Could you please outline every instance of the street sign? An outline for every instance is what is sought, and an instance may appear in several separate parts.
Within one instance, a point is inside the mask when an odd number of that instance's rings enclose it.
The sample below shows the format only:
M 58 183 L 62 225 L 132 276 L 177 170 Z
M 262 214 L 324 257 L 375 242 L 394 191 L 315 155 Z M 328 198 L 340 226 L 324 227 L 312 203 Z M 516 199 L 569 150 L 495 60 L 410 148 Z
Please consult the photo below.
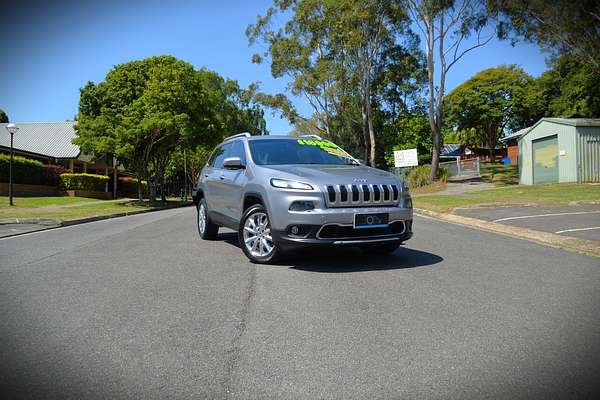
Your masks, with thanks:
M 409 149 L 407 150 L 398 150 L 394 151 L 394 157 L 395 167 L 402 167 L 417 166 L 418 164 L 417 149 Z

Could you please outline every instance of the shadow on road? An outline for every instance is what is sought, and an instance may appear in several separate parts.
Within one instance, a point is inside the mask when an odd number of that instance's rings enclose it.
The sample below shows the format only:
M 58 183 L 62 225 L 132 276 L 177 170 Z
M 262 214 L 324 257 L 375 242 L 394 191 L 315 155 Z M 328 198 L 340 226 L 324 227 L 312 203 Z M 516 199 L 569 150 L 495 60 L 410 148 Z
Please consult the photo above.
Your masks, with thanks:
M 312 272 L 331 273 L 341 273 L 382 270 L 404 269 L 428 266 L 440 263 L 444 259 L 435 254 L 414 249 L 402 247 L 390 254 L 375 255 L 366 253 L 357 248 L 349 247 L 311 247 L 303 249 L 290 251 L 275 265 L 287 266 L 293 269 Z M 220 233 L 219 239 L 239 248 L 237 233 Z

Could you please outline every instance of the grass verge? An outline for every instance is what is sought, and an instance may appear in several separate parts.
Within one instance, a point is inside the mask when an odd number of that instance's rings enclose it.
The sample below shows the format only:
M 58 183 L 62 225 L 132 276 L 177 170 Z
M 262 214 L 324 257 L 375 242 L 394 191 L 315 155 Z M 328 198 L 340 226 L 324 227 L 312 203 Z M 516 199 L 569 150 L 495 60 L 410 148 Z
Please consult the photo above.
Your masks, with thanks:
M 519 177 L 518 166 L 514 165 L 509 165 L 486 163 L 481 164 L 480 172 L 482 179 L 498 186 L 516 185 L 519 184 Z
M 551 205 L 562 205 L 574 202 L 589 203 L 600 202 L 600 184 L 566 184 L 533 185 L 529 186 L 511 186 L 466 193 L 462 195 L 426 195 L 413 198 L 414 206 L 420 208 L 441 212 L 448 212 L 460 207 L 530 204 Z
M 37 218 L 61 221 L 67 221 L 85 218 L 145 210 L 161 208 L 165 206 L 179 204 L 179 201 L 172 200 L 164 204 L 150 206 L 147 202 L 140 203 L 137 201 L 127 199 L 115 200 L 102 200 L 73 197 L 57 197 L 33 198 L 14 198 L 14 207 L 4 206 L 0 207 L 0 219 L 33 219 Z M 0 201 L 8 205 L 8 197 L 0 197 Z

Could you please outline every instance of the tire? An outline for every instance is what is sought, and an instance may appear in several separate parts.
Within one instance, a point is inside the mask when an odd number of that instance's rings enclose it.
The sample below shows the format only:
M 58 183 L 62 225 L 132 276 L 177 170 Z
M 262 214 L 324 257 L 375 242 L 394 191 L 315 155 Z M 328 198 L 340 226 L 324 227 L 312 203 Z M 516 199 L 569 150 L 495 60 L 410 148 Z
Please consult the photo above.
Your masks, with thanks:
M 245 255 L 253 262 L 264 264 L 273 262 L 280 258 L 282 251 L 278 243 L 273 241 L 268 214 L 265 208 L 261 204 L 257 204 L 250 207 L 244 212 L 239 225 L 238 235 L 240 246 Z
M 206 201 L 203 197 L 197 204 L 197 225 L 199 236 L 204 240 L 215 240 L 218 234 L 219 226 L 213 223 L 210 219 L 208 215 L 208 210 Z
M 394 242 L 390 242 L 382 244 L 377 244 L 369 245 L 361 247 L 362 250 L 367 253 L 376 255 L 379 254 L 388 254 L 393 252 L 399 248 L 402 243 L 399 241 Z

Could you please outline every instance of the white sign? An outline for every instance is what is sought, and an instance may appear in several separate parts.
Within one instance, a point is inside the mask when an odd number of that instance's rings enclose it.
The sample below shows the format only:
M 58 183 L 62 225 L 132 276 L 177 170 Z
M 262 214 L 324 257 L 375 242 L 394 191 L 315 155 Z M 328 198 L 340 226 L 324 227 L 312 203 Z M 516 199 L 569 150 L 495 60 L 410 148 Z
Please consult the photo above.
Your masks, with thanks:
M 394 151 L 394 157 L 395 167 L 402 167 L 417 166 L 418 164 L 417 149 L 409 149 L 407 150 L 398 150 Z

